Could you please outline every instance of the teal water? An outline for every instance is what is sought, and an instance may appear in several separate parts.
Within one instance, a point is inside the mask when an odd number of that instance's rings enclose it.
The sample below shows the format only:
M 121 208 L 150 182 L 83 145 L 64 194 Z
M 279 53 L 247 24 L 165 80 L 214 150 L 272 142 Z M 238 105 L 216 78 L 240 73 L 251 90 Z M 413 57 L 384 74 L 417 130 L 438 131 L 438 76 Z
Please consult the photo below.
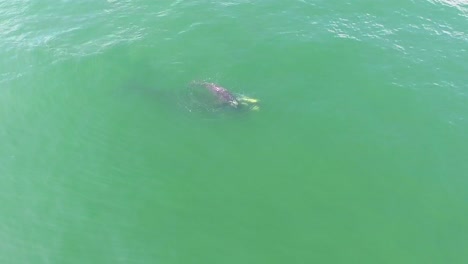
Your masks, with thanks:
M 440 263 L 468 263 L 468 229 L 468 4 L 465 0 L 364 2 L 294 1 L 182 1 L 119 0 L 97 1 L 50 1 L 0 0 L 0 263 Z M 213 111 L 194 109 L 186 88 L 193 80 L 209 80 L 262 101 L 259 112 Z

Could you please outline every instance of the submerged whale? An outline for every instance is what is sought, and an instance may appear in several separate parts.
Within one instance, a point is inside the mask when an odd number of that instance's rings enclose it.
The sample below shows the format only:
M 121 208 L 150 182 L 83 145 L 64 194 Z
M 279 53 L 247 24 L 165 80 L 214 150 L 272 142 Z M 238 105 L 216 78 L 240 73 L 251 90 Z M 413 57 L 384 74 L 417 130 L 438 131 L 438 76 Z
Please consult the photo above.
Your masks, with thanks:
M 203 82 L 202 85 L 215 95 L 221 102 L 226 103 L 235 108 L 239 107 L 239 102 L 237 98 L 229 91 L 227 89 L 217 85 L 213 83 Z
M 204 90 L 206 90 L 210 93 L 217 99 L 220 104 L 226 105 L 235 109 L 254 110 L 256 111 L 259 110 L 258 101 L 257 99 L 251 98 L 241 94 L 236 94 L 221 86 L 215 83 L 202 81 L 192 81 L 193 87 L 198 87 Z

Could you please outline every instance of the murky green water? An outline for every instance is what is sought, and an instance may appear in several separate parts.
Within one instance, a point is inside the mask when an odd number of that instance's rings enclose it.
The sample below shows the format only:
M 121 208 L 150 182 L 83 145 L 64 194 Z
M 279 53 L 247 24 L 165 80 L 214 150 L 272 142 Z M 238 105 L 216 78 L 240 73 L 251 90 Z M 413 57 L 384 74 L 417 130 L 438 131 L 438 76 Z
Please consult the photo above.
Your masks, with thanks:
M 468 5 L 466 1 L 329 2 L 325 1 L 122 1 L 54 1 L 0 0 L 0 262 L 5 264 L 42 263 L 426 263 L 466 263 L 468 259 L 468 120 Z M 261 111 L 253 112 L 194 110 L 187 88 L 193 80 L 212 80 L 232 90 L 261 100 Z

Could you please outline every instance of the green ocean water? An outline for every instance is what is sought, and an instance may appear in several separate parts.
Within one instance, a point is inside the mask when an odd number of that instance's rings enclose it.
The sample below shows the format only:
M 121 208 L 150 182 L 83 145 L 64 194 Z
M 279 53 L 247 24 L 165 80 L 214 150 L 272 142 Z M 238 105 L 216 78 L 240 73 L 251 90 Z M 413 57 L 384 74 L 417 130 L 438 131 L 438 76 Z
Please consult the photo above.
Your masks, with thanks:
M 0 264 L 52 263 L 428 263 L 468 263 L 468 4 L 467 0 L 413 1 L 259 1 L 237 0 L 224 1 L 76 0 L 37 1 L 29 0 L 0 0 Z M 213 81 L 232 91 L 260 99 L 260 111 L 244 111 L 200 109 L 194 106 L 188 87 L 192 81 Z

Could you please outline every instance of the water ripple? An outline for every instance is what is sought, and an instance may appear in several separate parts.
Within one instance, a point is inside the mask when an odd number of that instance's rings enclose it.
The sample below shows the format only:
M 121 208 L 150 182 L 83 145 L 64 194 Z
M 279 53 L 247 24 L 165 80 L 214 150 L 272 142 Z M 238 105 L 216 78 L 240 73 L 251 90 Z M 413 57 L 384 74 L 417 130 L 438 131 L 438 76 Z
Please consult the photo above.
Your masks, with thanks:
M 107 47 L 121 43 L 137 41 L 145 36 L 145 29 L 143 25 L 130 21 L 130 16 L 141 8 L 128 1 L 116 1 L 103 4 L 100 9 L 85 10 L 89 8 L 84 4 L 77 2 L 63 2 L 54 6 L 42 6 L 38 4 L 33 4 L 29 1 L 13 1 L 9 2 L 3 1 L 0 5 L 0 36 L 3 40 L 0 47 L 8 50 L 17 49 L 24 51 L 33 51 L 39 49 L 44 49 L 53 52 L 57 61 L 72 56 L 83 56 L 102 52 Z M 74 10 L 78 9 L 85 12 L 75 12 L 69 11 L 65 15 L 62 10 Z
M 455 8 L 462 12 L 461 16 L 462 15 L 466 17 L 468 16 L 468 0 L 429 0 L 429 2 L 431 2 L 435 4 L 440 4 Z

